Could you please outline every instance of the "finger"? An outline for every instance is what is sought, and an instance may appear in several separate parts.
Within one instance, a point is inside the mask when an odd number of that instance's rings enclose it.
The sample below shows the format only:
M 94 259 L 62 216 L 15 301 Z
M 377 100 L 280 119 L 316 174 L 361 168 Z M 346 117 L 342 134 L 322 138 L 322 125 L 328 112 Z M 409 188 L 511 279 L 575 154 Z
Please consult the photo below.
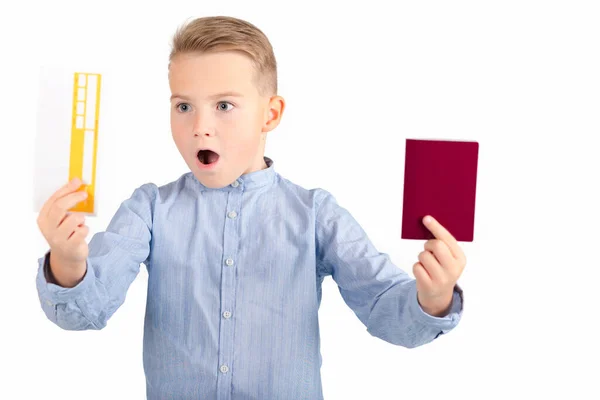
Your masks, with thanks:
M 84 200 L 87 199 L 88 195 L 86 191 L 78 191 L 66 195 L 62 197 L 55 202 L 55 206 L 65 211 L 65 212 L 69 210 Z
M 431 279 L 433 283 L 438 283 L 443 285 L 446 280 L 446 273 L 432 253 L 428 251 L 424 251 L 419 254 L 419 261 L 427 272 Z
M 56 200 L 71 192 L 75 191 L 81 187 L 81 180 L 77 178 L 74 178 L 60 188 L 54 193 L 50 197 L 44 204 L 41 210 L 40 209 L 40 214 L 44 215 L 48 214 L 52 206 Z
M 60 241 L 64 241 L 70 238 L 72 234 L 77 228 L 79 226 L 85 224 L 85 215 L 82 213 L 73 213 L 68 215 L 60 226 L 57 230 L 58 237 Z
M 413 273 L 418 283 L 425 287 L 427 290 L 431 290 L 432 284 L 431 278 L 429 275 L 427 271 L 424 267 L 420 262 L 418 262 L 413 265 Z
M 445 242 L 448 246 L 454 258 L 459 258 L 462 252 L 457 241 L 451 233 L 434 218 L 429 215 L 423 218 L 423 223 L 427 228 L 436 238 L 441 240 Z
M 443 268 L 449 268 L 453 266 L 456 262 L 456 260 L 453 256 L 447 244 L 439 239 L 432 239 L 425 242 L 424 249 L 432 253 Z
M 55 228 L 59 226 L 64 219 L 68 211 L 79 203 L 87 198 L 87 192 L 84 191 L 80 192 L 71 193 L 57 200 L 52 207 L 48 216 L 48 221 L 50 225 Z
M 89 227 L 86 225 L 82 225 L 75 228 L 71 235 L 67 240 L 70 241 L 85 240 L 89 232 Z
M 58 225 L 60 226 L 66 219 L 68 216 L 72 214 L 72 212 L 66 212 L 60 221 Z

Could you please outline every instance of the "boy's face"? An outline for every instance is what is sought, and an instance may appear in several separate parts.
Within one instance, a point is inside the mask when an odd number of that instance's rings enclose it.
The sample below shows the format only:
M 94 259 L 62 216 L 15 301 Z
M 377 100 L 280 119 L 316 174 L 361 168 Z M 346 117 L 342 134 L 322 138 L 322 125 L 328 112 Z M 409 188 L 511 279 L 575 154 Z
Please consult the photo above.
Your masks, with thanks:
M 203 185 L 212 188 L 220 188 L 230 184 L 241 175 L 266 168 L 264 153 L 266 133 L 275 128 L 279 123 L 284 107 L 284 100 L 278 96 L 261 96 L 256 85 L 255 70 L 249 58 L 237 52 L 220 52 L 204 54 L 178 54 L 171 62 L 169 70 L 169 81 L 171 92 L 171 128 L 173 137 L 177 147 L 191 171 Z

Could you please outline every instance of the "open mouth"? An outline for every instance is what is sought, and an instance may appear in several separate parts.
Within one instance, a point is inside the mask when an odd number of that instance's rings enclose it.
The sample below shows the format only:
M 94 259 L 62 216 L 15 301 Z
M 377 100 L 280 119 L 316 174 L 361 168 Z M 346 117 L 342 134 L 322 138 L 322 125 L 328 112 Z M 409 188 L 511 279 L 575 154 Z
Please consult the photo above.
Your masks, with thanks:
M 197 157 L 201 164 L 206 165 L 210 165 L 218 161 L 219 157 L 219 154 L 211 150 L 201 150 L 197 153 Z

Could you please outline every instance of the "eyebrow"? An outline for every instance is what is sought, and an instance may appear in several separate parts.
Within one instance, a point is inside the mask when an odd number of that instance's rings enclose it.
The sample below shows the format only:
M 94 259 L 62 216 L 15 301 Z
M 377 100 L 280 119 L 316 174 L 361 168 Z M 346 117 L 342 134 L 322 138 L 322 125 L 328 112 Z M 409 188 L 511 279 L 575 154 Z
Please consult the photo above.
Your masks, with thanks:
M 212 95 L 207 98 L 211 99 L 215 99 L 223 97 L 235 97 L 242 98 L 245 96 L 244 95 L 238 92 L 232 91 L 225 91 L 227 92 L 223 92 Z M 175 98 L 179 98 L 188 101 L 190 100 L 190 98 L 184 95 L 177 94 L 173 94 L 170 98 L 171 101 Z

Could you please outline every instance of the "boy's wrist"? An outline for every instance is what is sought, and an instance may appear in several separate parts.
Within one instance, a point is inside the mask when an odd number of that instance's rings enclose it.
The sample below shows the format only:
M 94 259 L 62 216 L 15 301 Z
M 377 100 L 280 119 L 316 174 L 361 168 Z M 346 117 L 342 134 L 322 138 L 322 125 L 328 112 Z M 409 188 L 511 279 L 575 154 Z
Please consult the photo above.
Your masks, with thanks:
M 444 317 L 448 315 L 452 306 L 453 296 L 453 291 L 451 291 L 449 295 L 445 295 L 434 299 L 422 300 L 417 296 L 418 303 L 424 312 L 432 316 L 440 318 Z
M 46 271 L 47 271 L 46 277 L 48 282 L 67 288 L 74 287 L 82 281 L 87 269 L 86 261 L 79 263 L 66 262 L 50 251 L 46 263 L 47 267 Z

